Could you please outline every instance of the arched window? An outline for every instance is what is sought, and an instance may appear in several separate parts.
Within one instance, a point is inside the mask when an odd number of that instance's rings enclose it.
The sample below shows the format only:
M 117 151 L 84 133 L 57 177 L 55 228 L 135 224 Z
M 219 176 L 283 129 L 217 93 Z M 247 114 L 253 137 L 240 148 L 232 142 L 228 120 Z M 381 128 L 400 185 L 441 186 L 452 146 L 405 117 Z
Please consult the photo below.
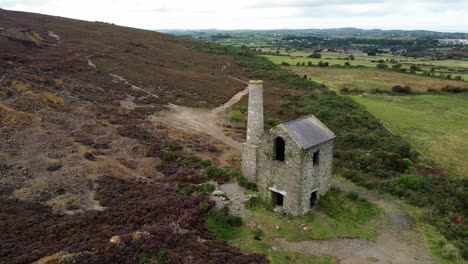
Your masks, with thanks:
M 281 137 L 277 137 L 274 141 L 274 160 L 283 161 L 285 160 L 285 141 Z

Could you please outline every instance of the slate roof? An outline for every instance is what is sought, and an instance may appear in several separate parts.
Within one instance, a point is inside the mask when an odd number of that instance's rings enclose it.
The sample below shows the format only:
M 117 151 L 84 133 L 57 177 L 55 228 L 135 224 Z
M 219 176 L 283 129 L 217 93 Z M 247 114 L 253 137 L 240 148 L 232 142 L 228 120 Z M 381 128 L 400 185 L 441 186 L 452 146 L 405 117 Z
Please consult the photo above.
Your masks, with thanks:
M 289 135 L 304 149 L 306 149 L 336 138 L 335 134 L 319 120 L 313 115 L 309 115 L 292 121 L 286 122 L 281 124 L 286 130 Z

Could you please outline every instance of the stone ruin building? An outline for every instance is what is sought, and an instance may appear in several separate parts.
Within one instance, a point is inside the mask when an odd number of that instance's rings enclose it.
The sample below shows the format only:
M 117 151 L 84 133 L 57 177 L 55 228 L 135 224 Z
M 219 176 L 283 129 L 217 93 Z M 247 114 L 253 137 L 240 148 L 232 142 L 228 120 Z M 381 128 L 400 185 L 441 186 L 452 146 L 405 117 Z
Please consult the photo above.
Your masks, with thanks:
M 253 79 L 249 85 L 247 139 L 243 146 L 242 155 L 242 170 L 245 177 L 257 183 L 261 197 L 279 207 L 285 212 L 294 215 L 302 215 L 314 208 L 320 196 L 325 194 L 330 185 L 335 134 L 314 116 L 310 115 L 291 121 L 280 124 L 264 133 L 263 108 L 263 81 Z

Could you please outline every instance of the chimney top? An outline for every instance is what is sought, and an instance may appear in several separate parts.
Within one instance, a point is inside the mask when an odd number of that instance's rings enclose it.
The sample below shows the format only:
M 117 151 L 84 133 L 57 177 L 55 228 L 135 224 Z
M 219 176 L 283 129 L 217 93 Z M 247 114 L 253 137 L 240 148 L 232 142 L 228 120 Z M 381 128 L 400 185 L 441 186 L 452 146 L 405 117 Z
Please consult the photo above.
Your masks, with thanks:
M 249 84 L 263 84 L 263 80 L 249 80 Z

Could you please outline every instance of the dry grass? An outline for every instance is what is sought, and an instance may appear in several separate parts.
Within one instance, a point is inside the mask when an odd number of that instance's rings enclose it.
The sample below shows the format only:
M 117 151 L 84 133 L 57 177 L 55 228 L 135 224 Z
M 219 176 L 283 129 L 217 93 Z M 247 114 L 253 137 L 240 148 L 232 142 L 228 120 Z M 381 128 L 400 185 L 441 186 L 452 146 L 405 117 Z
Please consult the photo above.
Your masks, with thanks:
M 44 39 L 36 32 L 26 32 L 25 34 L 26 38 L 27 38 L 32 41 L 36 43 L 40 43 L 44 41 Z
M 59 79 L 54 79 L 54 85 L 59 87 L 62 86 L 63 86 L 64 82 L 63 80 Z
M 4 104 L 0 103 L 0 127 L 4 127 L 3 126 L 7 127 L 20 128 L 25 126 L 31 123 L 33 119 L 33 115 L 23 112 L 17 111 Z
M 96 179 L 103 175 L 110 175 L 114 177 L 125 179 L 133 178 L 135 174 L 132 170 L 126 167 L 115 160 L 109 159 L 104 160 L 100 160 L 97 162 L 90 162 L 90 164 L 92 171 L 87 177 L 89 179 Z
M 31 88 L 31 84 L 26 82 L 18 81 L 16 81 L 16 80 L 12 82 L 11 87 L 12 88 L 17 92 L 19 93 L 23 93 L 30 90 Z

